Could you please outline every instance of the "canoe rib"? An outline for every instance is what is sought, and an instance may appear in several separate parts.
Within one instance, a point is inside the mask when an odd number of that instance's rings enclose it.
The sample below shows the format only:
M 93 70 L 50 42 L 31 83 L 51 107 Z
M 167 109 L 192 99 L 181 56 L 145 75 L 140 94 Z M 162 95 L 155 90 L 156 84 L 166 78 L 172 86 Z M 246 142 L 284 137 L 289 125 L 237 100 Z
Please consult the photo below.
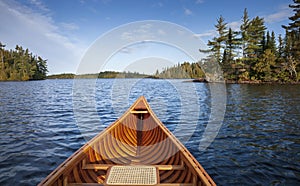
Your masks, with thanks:
M 156 116 L 151 109 L 144 96 L 142 96 L 129 108 L 127 112 L 112 124 L 105 130 L 101 132 L 72 155 L 43 180 L 39 185 L 71 185 L 75 186 L 80 185 L 107 185 L 106 180 L 111 168 L 116 165 L 129 166 L 140 166 L 138 165 L 154 166 L 157 171 L 158 179 L 158 186 L 178 186 L 216 185 L 212 179 L 194 157 L 161 122 Z

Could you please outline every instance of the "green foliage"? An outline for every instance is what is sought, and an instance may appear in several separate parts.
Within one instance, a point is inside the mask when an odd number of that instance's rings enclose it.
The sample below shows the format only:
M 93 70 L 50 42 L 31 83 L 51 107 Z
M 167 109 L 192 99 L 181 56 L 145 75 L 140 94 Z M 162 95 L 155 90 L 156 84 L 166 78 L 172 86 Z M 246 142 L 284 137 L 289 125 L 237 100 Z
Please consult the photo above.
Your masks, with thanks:
M 157 70 L 156 75 L 156 77 L 161 78 L 170 79 L 189 79 L 202 78 L 205 76 L 203 71 L 198 63 L 194 63 L 190 64 L 189 62 L 185 62 L 182 64 L 178 64 L 170 68 L 168 68 L 164 69 L 160 74 Z
M 294 0 L 294 4 L 289 6 L 296 13 L 291 17 L 289 17 L 291 23 L 287 26 L 282 26 L 286 31 L 285 37 L 279 36 L 277 42 L 275 33 L 267 31 L 265 26 L 264 19 L 257 16 L 252 19 L 249 18 L 247 9 L 244 9 L 241 26 L 239 31 L 234 31 L 229 27 L 227 31 L 227 26 L 222 16 L 218 19 L 215 27 L 218 34 L 212 41 L 208 41 L 208 46 L 211 49 L 207 51 L 199 50 L 201 52 L 211 52 L 210 59 L 206 60 L 205 66 L 211 66 L 206 69 L 214 69 L 215 62 L 218 61 L 222 69 L 225 80 L 238 82 L 245 81 L 274 82 L 294 82 L 300 80 L 299 74 L 300 74 L 300 0 Z
M 263 48 L 262 41 L 264 37 L 266 27 L 264 26 L 264 22 L 263 18 L 261 18 L 257 16 L 258 17 L 256 17 L 250 21 L 249 26 L 247 31 L 248 35 L 247 47 L 245 49 L 246 60 L 247 62 L 246 63 L 251 65 L 252 64 L 256 62 L 259 56 L 259 55 L 263 53 Z
M 64 73 L 62 74 L 58 74 L 50 75 L 45 78 L 49 79 L 74 79 L 75 75 L 76 74 L 68 73 Z
M 226 46 L 227 34 L 227 23 L 225 23 L 225 19 L 221 16 L 217 19 L 217 23 L 215 26 L 218 36 L 213 38 L 212 41 L 208 41 L 208 44 L 207 44 L 210 49 L 208 50 L 200 50 L 200 52 L 213 52 L 214 57 L 216 58 L 219 63 L 221 63 L 222 59 L 222 51 L 224 51 Z
M 284 26 L 282 27 L 286 30 L 285 45 L 285 65 L 286 65 L 290 75 L 293 80 L 298 81 L 299 81 L 300 63 L 300 1 L 298 0 L 293 0 L 294 4 L 289 5 L 289 7 L 293 9 L 294 13 L 295 12 L 293 16 L 289 17 L 289 18 L 291 22 L 288 26 Z
M 71 73 L 67 73 L 51 75 L 47 76 L 47 79 L 72 79 L 76 78 L 81 79 L 86 79 L 105 78 L 143 78 L 150 77 L 149 75 L 141 74 L 140 74 L 136 72 L 120 72 L 110 71 L 106 71 L 104 72 L 97 73 L 91 74 L 86 74 L 76 75 Z
M 272 76 L 272 69 L 270 68 L 274 67 L 275 63 L 276 56 L 275 55 L 272 51 L 271 49 L 267 49 L 258 60 L 258 61 L 254 66 L 253 68 L 255 72 L 256 79 L 264 81 L 272 81 L 273 77 Z
M 18 81 L 37 80 L 41 80 L 46 78 L 47 71 L 48 73 L 46 60 L 44 60 L 40 57 L 39 56 L 35 56 L 31 53 L 30 53 L 28 49 L 24 50 L 21 46 L 16 46 L 15 50 L 5 50 L 5 45 L 3 45 L 0 41 L 0 52 L 1 58 L 0 63 L 0 81 Z
M 98 76 L 98 78 L 143 78 L 148 77 L 148 75 L 137 73 L 139 72 L 118 72 L 110 71 L 106 71 L 104 72 L 100 72 Z

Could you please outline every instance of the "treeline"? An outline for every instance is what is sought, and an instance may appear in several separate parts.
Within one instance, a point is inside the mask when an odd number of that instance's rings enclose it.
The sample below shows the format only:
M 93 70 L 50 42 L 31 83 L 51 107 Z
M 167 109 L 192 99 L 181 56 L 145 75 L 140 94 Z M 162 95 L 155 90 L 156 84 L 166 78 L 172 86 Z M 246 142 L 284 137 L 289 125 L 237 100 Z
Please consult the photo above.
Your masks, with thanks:
M 48 79 L 74 79 L 75 75 L 76 74 L 70 73 L 63 73 L 61 74 L 57 74 L 49 75 L 45 78 Z
M 242 17 L 242 23 L 239 30 L 235 31 L 229 27 L 222 16 L 219 17 L 215 26 L 217 34 L 218 35 L 211 40 L 209 40 L 207 45 L 210 49 L 206 50 L 200 49 L 200 52 L 208 53 L 210 58 L 215 59 L 222 69 L 225 80 L 244 81 L 271 82 L 292 82 L 299 81 L 300 77 L 300 0 L 294 0 L 294 4 L 289 6 L 296 13 L 291 17 L 289 17 L 290 23 L 286 26 L 282 26 L 285 31 L 285 36 L 280 35 L 276 36 L 274 32 L 267 31 L 263 18 L 257 16 L 251 19 L 249 18 L 247 10 L 246 8 Z
M 15 50 L 6 50 L 4 45 L 0 42 L 0 81 L 18 81 L 37 80 L 41 80 L 46 78 L 46 75 L 48 71 L 47 68 L 47 61 L 43 59 L 39 56 L 34 55 L 27 49 L 24 50 L 21 46 L 16 46 Z
M 139 72 L 122 72 L 108 71 L 104 71 L 106 72 L 101 72 L 98 74 L 98 78 L 143 78 L 148 77 L 148 75 L 137 73 Z
M 193 79 L 205 77 L 205 75 L 198 63 L 194 63 L 184 62 L 185 63 L 175 65 L 175 66 L 169 68 L 169 67 L 162 70 L 164 71 L 160 72 L 157 70 L 155 74 L 155 77 L 159 78 L 174 79 L 190 79 L 195 78 Z
M 107 71 L 98 73 L 91 74 L 87 74 L 77 75 L 70 73 L 59 74 L 51 75 L 47 76 L 47 79 L 72 79 L 77 78 L 82 79 L 86 79 L 105 78 L 150 78 L 151 76 L 145 74 L 141 74 L 136 72 L 122 72 L 110 71 Z

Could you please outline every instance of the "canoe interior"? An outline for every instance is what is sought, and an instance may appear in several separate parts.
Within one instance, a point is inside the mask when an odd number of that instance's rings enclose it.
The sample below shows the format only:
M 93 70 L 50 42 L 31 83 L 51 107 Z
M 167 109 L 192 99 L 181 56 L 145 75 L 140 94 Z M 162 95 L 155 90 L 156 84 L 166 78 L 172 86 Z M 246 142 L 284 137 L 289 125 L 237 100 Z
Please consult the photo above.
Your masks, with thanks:
M 158 174 L 158 182 L 156 185 L 172 186 L 181 185 L 216 185 L 211 178 L 197 161 L 190 153 L 158 119 L 150 108 L 145 98 L 142 96 L 133 104 L 125 114 L 105 130 L 99 134 L 77 151 L 40 183 L 40 185 L 107 185 L 106 180 L 109 169 L 113 166 L 120 165 L 132 166 L 145 165 L 150 165 L 156 167 Z

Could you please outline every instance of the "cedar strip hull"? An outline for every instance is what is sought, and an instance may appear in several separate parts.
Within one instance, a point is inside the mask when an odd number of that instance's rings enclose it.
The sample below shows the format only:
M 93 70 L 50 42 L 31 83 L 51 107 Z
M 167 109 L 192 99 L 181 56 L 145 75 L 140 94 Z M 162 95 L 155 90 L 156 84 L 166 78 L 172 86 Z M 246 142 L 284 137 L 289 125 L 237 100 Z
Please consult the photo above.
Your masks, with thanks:
M 92 185 L 107 185 L 106 180 L 109 168 L 116 165 L 148 165 L 155 166 L 158 172 L 158 185 L 164 186 L 189 185 L 197 186 L 206 185 L 216 185 L 211 178 L 199 163 L 192 155 L 160 121 L 153 112 L 146 100 L 142 95 L 118 120 L 113 123 L 105 130 L 101 132 L 72 155 L 43 180 L 39 185 Z

